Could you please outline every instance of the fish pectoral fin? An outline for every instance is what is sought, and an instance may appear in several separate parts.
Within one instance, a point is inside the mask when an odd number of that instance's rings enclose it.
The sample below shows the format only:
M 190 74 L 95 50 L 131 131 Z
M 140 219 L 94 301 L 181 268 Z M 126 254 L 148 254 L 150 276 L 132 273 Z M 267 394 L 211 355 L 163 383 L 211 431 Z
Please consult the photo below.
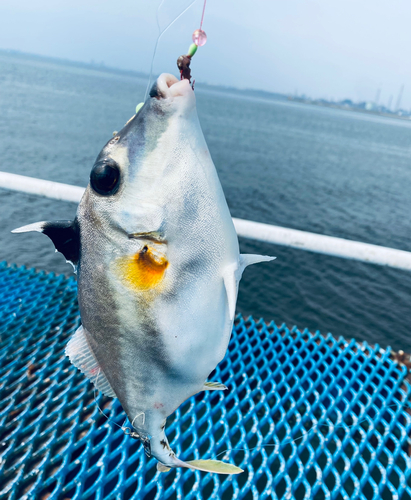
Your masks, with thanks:
M 238 289 L 238 281 L 236 276 L 237 266 L 235 263 L 226 267 L 223 273 L 223 278 L 227 296 L 229 310 L 229 314 L 230 320 L 234 320 L 237 297 Z
M 158 244 L 167 244 L 167 242 L 164 238 L 164 237 L 161 232 L 155 231 L 151 231 L 149 232 L 145 232 L 131 233 L 128 235 L 129 239 L 135 239 L 151 241 Z
M 221 474 L 238 474 L 244 472 L 241 468 L 225 462 L 216 460 L 194 460 L 185 462 L 189 468 L 209 472 Z
M 170 471 L 170 469 L 172 468 L 168 467 L 160 462 L 158 462 L 157 465 L 157 470 L 160 472 L 166 472 Z
M 224 384 L 217 382 L 205 382 L 203 388 L 203 390 L 213 391 L 216 390 L 227 390 L 227 388 Z
M 79 257 L 79 231 L 77 221 L 65 220 L 61 220 L 57 221 L 43 221 L 27 225 L 13 230 L 12 233 L 37 232 L 43 233 L 51 239 L 57 251 L 63 254 L 67 261 L 71 263 L 74 267 L 77 265 Z
M 73 365 L 77 368 L 93 383 L 95 387 L 105 395 L 111 397 L 116 397 L 115 393 L 99 364 L 88 343 L 83 326 L 80 326 L 70 340 L 67 345 L 65 352 Z

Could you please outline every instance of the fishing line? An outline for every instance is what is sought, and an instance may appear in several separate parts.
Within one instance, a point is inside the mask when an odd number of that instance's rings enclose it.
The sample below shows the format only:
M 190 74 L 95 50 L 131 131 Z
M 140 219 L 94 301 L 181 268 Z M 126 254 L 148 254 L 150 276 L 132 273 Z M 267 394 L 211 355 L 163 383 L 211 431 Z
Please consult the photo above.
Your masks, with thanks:
M 168 29 L 188 10 L 197 0 L 193 0 L 174 20 L 169 23 L 162 32 L 161 29 L 159 19 L 159 13 L 162 6 L 166 0 L 162 0 L 160 4 L 157 9 L 156 16 L 156 20 L 158 28 L 158 36 L 156 41 L 152 58 L 151 63 L 149 78 L 144 98 L 144 102 L 146 101 L 150 88 L 153 71 L 154 60 L 157 52 L 158 44 L 161 38 Z M 204 15 L 205 6 L 206 0 L 205 0 L 204 5 L 202 18 L 201 23 L 202 23 Z
M 127 422 L 127 417 L 124 421 L 122 425 L 121 425 L 116 422 L 110 417 L 104 413 L 104 412 L 100 407 L 96 398 L 96 390 L 94 387 L 94 399 L 96 404 L 99 411 L 107 420 L 110 424 L 113 424 L 120 428 L 124 433 L 124 434 L 128 435 L 132 432 L 130 428 L 129 427 L 125 427 L 125 423 Z
M 325 427 L 337 429 L 344 427 L 349 429 L 362 423 L 368 420 L 368 417 L 364 417 L 363 419 L 350 425 L 343 423 L 338 425 L 330 424 L 316 424 L 303 434 L 297 438 L 286 441 L 282 443 L 283 446 L 291 443 L 295 443 L 304 438 L 308 438 L 311 434 L 316 433 L 320 428 Z M 233 452 L 250 452 L 257 449 L 272 447 L 279 448 L 280 443 L 266 443 L 250 448 L 238 448 L 228 449 L 215 455 L 215 459 L 223 455 L 227 455 Z M 127 416 L 122 425 L 120 425 L 107 415 L 104 412 L 99 406 L 96 395 L 97 390 L 95 385 L 93 390 L 94 394 L 94 399 L 100 413 L 106 418 L 108 422 L 113 424 L 120 428 L 124 433 L 126 435 L 130 435 L 132 431 L 129 427 L 125 427 L 125 423 L 127 422 Z M 411 405 L 409 401 L 404 401 L 402 405 L 411 409 Z M 398 404 L 393 403 L 385 408 L 399 407 Z M 100 373 L 100 369 L 95 383 L 97 384 Z M 276 449 L 275 454 L 280 453 Z M 135 417 L 136 418 L 142 414 L 140 414 Z
M 204 18 L 205 11 L 206 5 L 206 1 L 208 0 L 204 0 L 202 15 L 200 25 L 200 30 L 202 30 L 202 26 Z
M 100 375 L 101 370 L 99 367 L 99 370 L 95 385 L 93 382 L 93 388 L 94 400 L 100 413 L 106 418 L 108 422 L 114 424 L 122 430 L 127 435 L 131 433 L 131 429 L 127 427 L 124 427 L 125 424 L 127 420 L 127 417 L 124 421 L 122 425 L 120 425 L 116 422 L 110 417 L 104 413 L 104 411 L 100 408 L 99 403 L 98 403 L 96 394 L 97 390 L 96 386 L 98 382 L 98 379 Z
M 302 435 L 294 439 L 288 440 L 281 444 L 285 445 L 295 443 L 299 440 L 305 437 L 309 437 L 311 433 L 316 433 L 319 427 L 325 427 L 337 429 L 342 427 L 346 427 L 351 428 L 364 422 L 369 419 L 365 416 L 363 419 L 350 425 L 343 423 L 336 426 L 332 424 L 318 424 L 312 427 Z M 228 454 L 232 452 L 236 452 L 240 451 L 247 452 L 268 447 L 274 447 L 278 448 L 280 445 L 280 443 L 276 444 L 272 443 L 266 443 L 268 444 L 263 444 L 250 448 L 241 448 L 228 449 L 219 453 L 215 456 L 215 460 L 222 455 Z M 386 407 L 387 409 L 391 407 L 398 407 L 398 404 L 393 404 Z M 409 402 L 402 402 L 406 404 L 402 406 L 409 406 Z M 280 452 L 276 449 L 275 453 L 277 454 Z

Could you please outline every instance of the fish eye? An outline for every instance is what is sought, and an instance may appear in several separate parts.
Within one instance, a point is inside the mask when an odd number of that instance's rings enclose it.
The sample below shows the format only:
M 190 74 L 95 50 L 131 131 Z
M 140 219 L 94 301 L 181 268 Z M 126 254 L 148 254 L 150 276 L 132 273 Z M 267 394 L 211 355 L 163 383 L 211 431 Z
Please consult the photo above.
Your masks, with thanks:
M 112 195 L 116 193 L 119 187 L 120 181 L 120 170 L 116 162 L 110 159 L 97 162 L 93 167 L 90 176 L 90 183 L 93 190 L 102 195 Z

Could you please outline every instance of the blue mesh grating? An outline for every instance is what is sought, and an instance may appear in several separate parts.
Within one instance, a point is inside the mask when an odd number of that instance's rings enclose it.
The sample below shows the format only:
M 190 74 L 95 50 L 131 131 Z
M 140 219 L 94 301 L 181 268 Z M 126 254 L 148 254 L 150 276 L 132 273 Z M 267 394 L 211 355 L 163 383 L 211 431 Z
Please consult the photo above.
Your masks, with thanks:
M 65 344 L 79 324 L 75 280 L 7 265 L 3 263 L 0 268 L 0 499 L 60 499 L 207 499 L 411 499 L 410 435 L 411 415 L 408 405 L 410 393 L 406 366 L 398 364 L 389 350 L 311 333 L 238 316 L 227 356 L 217 369 L 213 379 L 223 381 L 230 389 L 224 393 L 203 393 L 187 401 L 169 420 L 167 432 L 172 446 L 182 459 L 211 458 L 229 448 L 256 448 L 250 451 L 234 451 L 229 457 L 246 471 L 238 476 L 221 476 L 179 469 L 164 474 L 156 473 L 155 459 L 146 459 L 142 447 L 99 413 L 90 383 L 72 366 L 64 355 Z M 117 401 L 99 396 L 99 404 L 114 421 L 122 423 L 124 415 Z

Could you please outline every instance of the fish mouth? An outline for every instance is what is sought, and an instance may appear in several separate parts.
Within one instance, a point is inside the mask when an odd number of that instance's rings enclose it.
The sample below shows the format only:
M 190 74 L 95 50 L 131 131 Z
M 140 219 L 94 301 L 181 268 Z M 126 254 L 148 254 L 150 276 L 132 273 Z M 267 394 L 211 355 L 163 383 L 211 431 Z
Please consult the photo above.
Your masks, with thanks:
M 172 99 L 178 97 L 184 97 L 188 96 L 193 93 L 190 83 L 187 79 L 179 80 L 172 74 L 163 73 L 159 76 L 157 80 L 154 84 L 150 92 L 150 97 L 157 99 Z

